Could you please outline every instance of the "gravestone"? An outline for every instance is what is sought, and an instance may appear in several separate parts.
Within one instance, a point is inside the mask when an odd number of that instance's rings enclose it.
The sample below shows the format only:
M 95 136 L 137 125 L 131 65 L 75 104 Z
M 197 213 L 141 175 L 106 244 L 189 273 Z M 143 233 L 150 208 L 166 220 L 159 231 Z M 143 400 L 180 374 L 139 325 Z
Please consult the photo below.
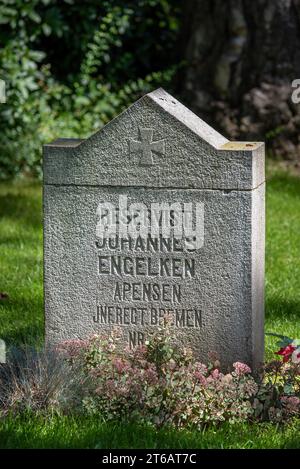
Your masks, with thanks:
M 144 96 L 87 140 L 61 139 L 44 146 L 44 287 L 47 343 L 53 345 L 65 339 L 86 337 L 96 333 L 105 333 L 118 326 L 122 332 L 121 346 L 133 347 L 141 343 L 168 316 L 179 344 L 191 347 L 202 361 L 206 361 L 210 351 L 217 352 L 224 368 L 239 360 L 255 367 L 263 360 L 264 282 L 264 201 L 265 195 L 264 144 L 260 142 L 230 142 L 161 88 Z

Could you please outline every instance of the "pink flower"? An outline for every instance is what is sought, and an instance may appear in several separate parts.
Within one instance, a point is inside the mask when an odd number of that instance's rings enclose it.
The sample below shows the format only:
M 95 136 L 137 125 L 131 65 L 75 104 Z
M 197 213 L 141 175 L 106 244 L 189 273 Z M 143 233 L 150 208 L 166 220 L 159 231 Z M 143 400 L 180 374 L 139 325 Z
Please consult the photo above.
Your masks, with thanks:
M 295 349 L 292 354 L 292 362 L 296 364 L 300 363 L 300 347 L 299 347 Z
M 208 371 L 207 366 L 199 362 L 196 362 L 195 365 L 195 369 L 200 373 L 204 375 L 207 374 Z
M 158 377 L 156 372 L 155 369 L 151 368 L 149 368 L 145 370 L 145 376 L 148 383 L 155 384 L 158 382 Z
M 113 364 L 118 374 L 121 374 L 128 370 L 129 366 L 122 358 L 117 358 L 119 357 L 115 358 L 114 357 Z
M 64 355 L 68 358 L 75 358 L 83 351 L 88 348 L 88 343 L 86 340 L 78 339 L 69 339 L 61 342 L 56 346 L 56 351 Z
M 233 365 L 234 370 L 237 375 L 239 376 L 243 376 L 243 375 L 251 373 L 251 368 L 247 365 L 243 363 L 239 362 L 235 362 Z
M 298 397 L 294 396 L 283 396 L 282 398 L 281 396 L 281 401 L 284 406 L 289 413 L 298 413 L 298 412 L 300 409 L 300 400 Z
M 218 369 L 214 369 L 211 373 L 211 377 L 214 379 L 218 379 L 220 377 L 224 375 L 221 375 Z
M 199 381 L 202 386 L 205 386 L 207 383 L 207 381 L 204 375 L 199 371 L 195 371 L 194 373 L 194 377 Z
M 293 353 L 296 349 L 296 348 L 294 345 L 290 344 L 285 347 L 283 347 L 278 351 L 274 353 L 280 355 L 283 357 L 283 362 L 287 362 Z

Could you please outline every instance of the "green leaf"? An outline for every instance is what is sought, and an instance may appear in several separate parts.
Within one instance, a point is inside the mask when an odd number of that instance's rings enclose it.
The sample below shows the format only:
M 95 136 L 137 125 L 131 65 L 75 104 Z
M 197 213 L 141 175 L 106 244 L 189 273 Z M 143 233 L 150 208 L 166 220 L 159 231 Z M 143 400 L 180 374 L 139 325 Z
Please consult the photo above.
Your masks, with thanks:
M 273 333 L 265 333 L 265 335 L 276 337 L 282 339 L 276 343 L 280 348 L 285 347 L 293 342 L 294 339 L 291 339 L 290 337 Z
M 286 384 L 284 387 L 284 393 L 290 395 L 294 393 L 293 386 L 290 384 Z
M 52 31 L 50 26 L 48 24 L 44 23 L 42 25 L 42 29 L 45 35 L 48 36 L 50 35 Z

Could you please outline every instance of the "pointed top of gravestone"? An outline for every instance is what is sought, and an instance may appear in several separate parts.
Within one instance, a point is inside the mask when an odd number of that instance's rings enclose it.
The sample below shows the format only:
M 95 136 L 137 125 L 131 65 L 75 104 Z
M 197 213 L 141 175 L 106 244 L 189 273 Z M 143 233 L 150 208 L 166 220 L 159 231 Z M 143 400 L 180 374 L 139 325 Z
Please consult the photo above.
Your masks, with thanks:
M 172 116 L 199 137 L 213 147 L 217 149 L 228 150 L 254 150 L 263 143 L 261 142 L 231 142 L 214 129 L 189 109 L 162 88 L 159 88 L 146 94 L 131 105 L 124 111 L 98 131 L 86 139 L 66 138 L 59 138 L 45 146 L 71 147 L 75 148 L 91 139 L 94 139 L 110 126 L 113 122 L 119 119 L 128 112 L 134 112 L 134 108 L 141 105 L 144 102 L 151 101 L 160 107 L 164 111 Z
M 215 148 L 219 148 L 229 141 L 190 110 L 162 88 L 159 88 L 145 95 L 152 100 L 167 112 L 191 130 L 202 139 Z
M 104 128 L 108 127 L 113 122 L 117 119 L 121 118 L 123 114 L 128 111 L 132 111 L 143 102 L 151 101 L 160 107 L 161 109 L 169 114 L 188 128 L 195 134 L 212 146 L 217 149 L 228 143 L 229 141 L 205 122 L 199 117 L 162 88 L 158 88 L 142 97 L 122 113 L 117 116 L 103 128 L 98 131 L 94 134 L 90 136 L 87 140 L 92 139 L 101 134 Z M 74 139 L 60 138 L 47 145 L 65 147 L 76 147 L 86 140 L 82 139 Z
M 216 131 L 190 110 L 161 88 L 143 96 L 101 129 L 86 139 L 71 139 L 61 138 L 44 146 L 44 180 L 46 184 L 62 184 L 161 187 L 190 187 L 206 189 L 253 189 L 264 181 L 263 156 L 263 144 L 259 142 L 231 142 Z

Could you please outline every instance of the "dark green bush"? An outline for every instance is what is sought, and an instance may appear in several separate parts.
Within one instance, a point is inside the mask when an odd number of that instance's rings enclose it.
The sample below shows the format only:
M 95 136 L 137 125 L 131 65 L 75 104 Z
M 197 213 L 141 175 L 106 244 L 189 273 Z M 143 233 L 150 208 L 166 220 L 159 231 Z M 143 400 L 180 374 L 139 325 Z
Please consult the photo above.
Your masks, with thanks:
M 41 176 L 41 145 L 59 136 L 72 137 L 84 137 L 102 126 L 142 94 L 158 86 L 168 86 L 177 67 L 176 44 L 179 25 L 179 0 L 96 1 L 58 0 L 3 0 L 0 7 L 0 78 L 5 80 L 7 89 L 7 103 L 0 106 L 0 179 L 27 174 L 33 176 Z

